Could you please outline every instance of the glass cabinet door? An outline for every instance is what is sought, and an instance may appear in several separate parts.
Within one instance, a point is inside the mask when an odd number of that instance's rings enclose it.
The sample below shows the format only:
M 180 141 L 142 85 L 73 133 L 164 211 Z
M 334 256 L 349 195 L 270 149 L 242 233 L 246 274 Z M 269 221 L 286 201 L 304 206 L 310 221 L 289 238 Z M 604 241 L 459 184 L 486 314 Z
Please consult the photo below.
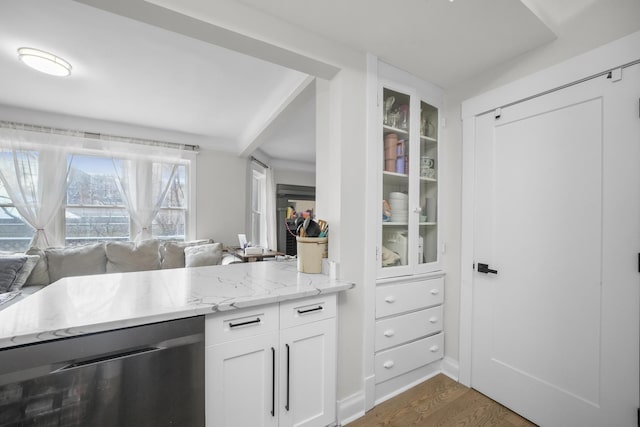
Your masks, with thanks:
M 438 240 L 437 213 L 438 187 L 437 177 L 438 147 L 438 125 L 438 112 L 436 108 L 422 101 L 420 105 L 420 153 L 419 163 L 420 167 L 419 174 L 419 198 L 418 202 L 420 207 L 419 230 L 418 264 L 437 262 L 437 244 Z
M 411 100 L 410 95 L 383 88 L 383 123 L 382 184 L 382 252 L 381 256 L 382 268 L 409 265 L 409 194 L 410 112 Z
M 381 248 L 380 265 L 383 271 L 381 276 L 390 276 L 425 271 L 436 267 L 438 260 L 438 220 L 437 216 L 438 190 L 438 108 L 419 99 L 413 91 L 383 87 L 381 111 L 382 125 L 382 152 L 379 158 L 382 171 L 382 207 Z

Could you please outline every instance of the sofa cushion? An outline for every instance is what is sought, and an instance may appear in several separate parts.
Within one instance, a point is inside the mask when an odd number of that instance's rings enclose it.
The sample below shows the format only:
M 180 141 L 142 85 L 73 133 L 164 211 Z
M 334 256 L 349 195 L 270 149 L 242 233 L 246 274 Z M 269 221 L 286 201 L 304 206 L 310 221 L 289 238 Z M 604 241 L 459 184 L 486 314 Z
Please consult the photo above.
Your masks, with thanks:
M 49 248 L 45 250 L 48 266 L 49 278 L 52 283 L 64 277 L 99 274 L 106 272 L 106 258 L 105 245 L 102 243 L 97 243 L 81 246 L 58 248 Z
M 22 268 L 18 274 L 14 283 L 10 290 L 11 291 L 16 291 L 21 289 L 26 284 L 27 280 L 36 266 L 40 259 L 40 256 L 34 255 L 24 255 L 27 259 Z
M 20 289 L 21 285 L 16 289 L 14 289 L 15 286 L 20 274 L 28 260 L 27 255 L 4 255 L 0 257 L 0 293 L 3 293 Z M 30 265 L 32 270 L 34 263 Z
M 50 281 L 48 270 L 47 259 L 46 255 L 44 250 L 39 248 L 30 248 L 24 253 L 27 255 L 38 256 L 38 260 L 33 270 L 27 279 L 26 285 L 36 285 L 41 286 L 48 285 Z
M 114 273 L 155 270 L 159 269 L 161 264 L 159 250 L 160 244 L 159 240 L 151 239 L 137 243 L 133 242 L 109 242 L 105 245 L 107 261 L 106 268 L 106 273 Z
M 160 248 L 162 269 L 181 268 L 185 267 L 185 248 L 204 244 L 215 243 L 211 240 L 208 239 L 204 240 L 198 240 L 186 242 L 164 242 Z
M 222 260 L 222 243 L 213 243 L 211 244 L 207 244 L 188 247 L 184 248 L 185 258 L 185 267 L 194 267 L 214 265 L 220 265 Z

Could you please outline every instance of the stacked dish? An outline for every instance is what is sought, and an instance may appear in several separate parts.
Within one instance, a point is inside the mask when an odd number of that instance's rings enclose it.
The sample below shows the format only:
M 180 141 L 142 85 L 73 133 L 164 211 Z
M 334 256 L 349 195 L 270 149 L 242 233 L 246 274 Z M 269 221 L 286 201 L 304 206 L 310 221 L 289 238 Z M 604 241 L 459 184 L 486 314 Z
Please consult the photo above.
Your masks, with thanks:
M 389 198 L 389 203 L 391 207 L 391 222 L 408 222 L 408 195 L 404 193 L 398 192 L 391 192 Z

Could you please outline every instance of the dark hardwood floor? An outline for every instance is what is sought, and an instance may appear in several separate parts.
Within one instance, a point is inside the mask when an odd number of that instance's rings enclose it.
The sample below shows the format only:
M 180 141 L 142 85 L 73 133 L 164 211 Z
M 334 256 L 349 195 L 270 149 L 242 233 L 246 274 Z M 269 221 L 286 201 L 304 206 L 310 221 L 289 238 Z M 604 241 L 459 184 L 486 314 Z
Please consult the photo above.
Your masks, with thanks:
M 530 427 L 535 425 L 527 420 L 487 397 L 454 381 L 443 374 L 439 374 L 411 389 L 375 407 L 364 416 L 347 425 L 350 427 L 391 426 L 396 427 L 413 426 L 446 427 L 450 426 L 465 427 L 483 426 L 488 427 L 498 426 L 503 427 Z

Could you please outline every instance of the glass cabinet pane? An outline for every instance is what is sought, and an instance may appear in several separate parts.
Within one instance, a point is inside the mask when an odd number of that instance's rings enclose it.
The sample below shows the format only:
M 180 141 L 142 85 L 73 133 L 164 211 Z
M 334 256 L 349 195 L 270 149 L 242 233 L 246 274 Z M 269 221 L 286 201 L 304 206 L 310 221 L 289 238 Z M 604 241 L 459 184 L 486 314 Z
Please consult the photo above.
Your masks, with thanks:
M 438 230 L 437 223 L 438 175 L 437 171 L 438 165 L 438 112 L 436 108 L 424 102 L 420 102 L 420 142 L 419 205 L 421 209 L 419 221 L 418 263 L 437 262 L 437 252 Z
M 409 250 L 409 190 L 410 102 L 410 95 L 384 88 L 383 93 L 383 150 L 381 158 L 382 175 L 382 252 L 381 257 L 382 267 L 388 267 L 409 264 L 408 254 Z

